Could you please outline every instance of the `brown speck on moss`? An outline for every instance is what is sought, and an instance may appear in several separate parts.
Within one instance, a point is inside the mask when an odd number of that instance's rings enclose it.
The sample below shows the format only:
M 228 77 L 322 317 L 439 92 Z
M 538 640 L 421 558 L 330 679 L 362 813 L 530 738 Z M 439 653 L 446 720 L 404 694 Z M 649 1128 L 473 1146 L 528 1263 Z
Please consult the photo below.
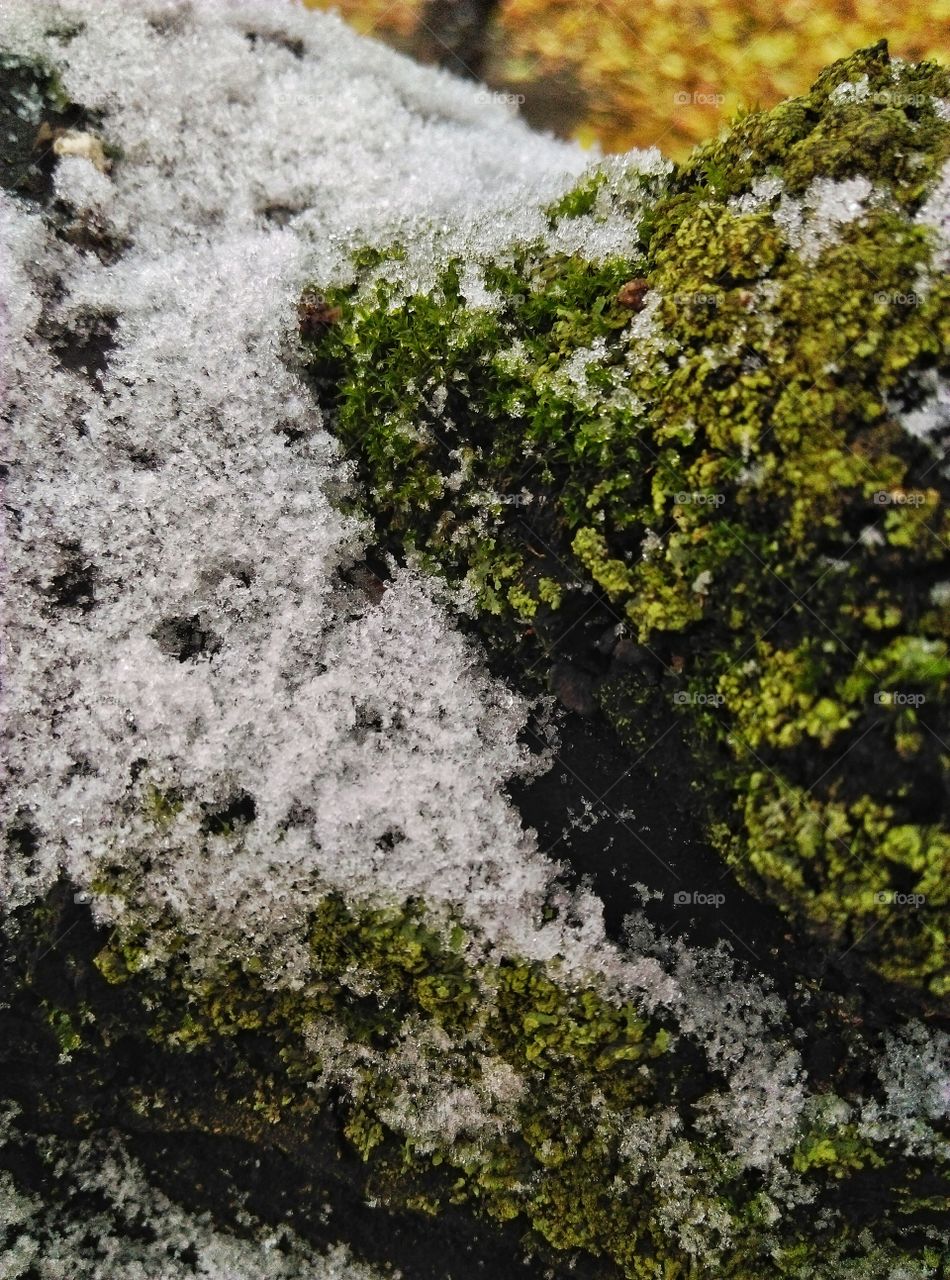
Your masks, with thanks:
M 305 341 L 313 341 L 323 336 L 329 328 L 341 319 L 342 311 L 340 307 L 331 305 L 319 294 L 310 294 L 301 299 L 297 307 L 298 326 L 301 339 Z
M 644 277 L 640 277 L 629 280 L 621 287 L 617 295 L 617 302 L 622 306 L 627 307 L 637 312 L 641 311 L 644 305 L 646 295 L 649 291 L 650 287 L 648 280 Z

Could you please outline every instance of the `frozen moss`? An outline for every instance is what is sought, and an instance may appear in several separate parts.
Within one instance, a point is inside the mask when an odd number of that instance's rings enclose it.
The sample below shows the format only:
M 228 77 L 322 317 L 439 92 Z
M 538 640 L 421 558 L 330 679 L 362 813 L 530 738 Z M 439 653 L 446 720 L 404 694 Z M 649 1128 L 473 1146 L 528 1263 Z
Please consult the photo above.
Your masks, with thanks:
M 338 435 L 358 454 L 382 544 L 411 551 L 474 595 L 493 635 L 516 647 L 552 649 L 558 635 L 591 606 L 628 629 L 664 668 L 646 740 L 657 737 L 656 717 L 683 714 L 695 725 L 702 772 L 721 783 L 708 818 L 722 851 L 747 883 L 772 897 L 836 951 L 865 957 L 881 975 L 937 999 L 946 994 L 947 835 L 942 825 L 947 763 L 947 613 L 940 592 L 949 533 L 940 395 L 950 371 L 950 283 L 936 266 L 941 244 L 935 196 L 950 148 L 950 124 L 940 106 L 950 87 L 944 67 L 891 62 L 882 43 L 830 67 L 806 96 L 747 117 L 666 176 L 608 166 L 549 209 L 549 237 L 502 246 L 478 259 L 496 306 L 472 310 L 459 291 L 463 260 L 445 261 L 435 292 L 408 296 L 398 271 L 361 273 L 355 285 L 328 294 L 340 317 L 310 348 L 311 365 Z M 559 251 L 560 228 L 574 219 L 630 218 L 637 228 L 624 255 Z M 645 699 L 607 684 L 600 698 L 629 729 Z M 849 96 L 838 87 L 865 79 L 873 93 Z
M 333 509 L 350 478 L 299 380 L 287 331 L 308 275 L 360 286 L 336 300 L 307 289 L 298 313 L 322 386 L 354 444 L 367 423 L 381 509 L 400 545 L 467 586 L 506 640 L 547 645 L 580 610 L 654 609 L 663 658 L 697 699 L 729 672 L 696 662 L 707 633 L 718 654 L 745 634 L 740 597 L 734 636 L 716 610 L 731 569 L 725 539 L 692 564 L 707 525 L 696 518 L 670 543 L 669 496 L 649 463 L 669 387 L 690 407 L 698 368 L 712 397 L 739 349 L 727 275 L 684 299 L 670 293 L 682 259 L 688 280 L 703 273 L 694 240 L 720 265 L 743 251 L 771 275 L 747 288 L 763 334 L 813 372 L 823 353 L 794 348 L 777 274 L 801 268 L 887 215 L 877 246 L 930 272 L 930 226 L 940 219 L 940 182 L 898 197 L 843 170 L 803 186 L 728 187 L 713 165 L 700 198 L 655 154 L 610 161 L 559 204 L 581 155 L 479 105 L 473 92 L 361 43 L 331 19 L 257 2 L 156 6 L 149 0 L 70 0 L 68 7 L 10 0 L 0 10 L 3 43 L 48 55 L 71 96 L 122 152 L 71 138 L 53 174 L 56 209 L 2 195 L 0 229 L 9 248 L 10 464 L 10 817 L 1 866 L 6 903 L 0 1045 L 4 1082 L 37 1130 L 84 1135 L 115 1127 L 164 1166 L 188 1147 L 177 1189 L 224 1217 L 277 1168 L 276 1222 L 292 1211 L 322 1238 L 317 1188 L 366 1159 L 359 1195 L 458 1225 L 460 1204 L 532 1234 L 565 1271 L 577 1249 L 632 1277 L 925 1275 L 937 1267 L 943 1182 L 941 1046 L 924 1028 L 887 1047 L 849 999 L 813 1027 L 836 1037 L 834 1062 L 811 1081 L 788 1009 L 723 956 L 658 940 L 643 923 L 626 954 L 607 940 L 595 895 L 564 890 L 510 804 L 505 784 L 536 769 L 518 742 L 528 711 L 451 625 L 434 584 L 399 570 L 384 587 L 360 564 L 366 527 Z M 6 1143 L 0 1162 L 50 1203 L 11 1202 L 13 1216 L 38 1212 L 44 1247 L 74 1189 L 64 1142 L 51 1178 L 32 1141 Z M 697 466 L 682 512 L 719 497 L 710 415 L 669 417 L 668 465 Z M 68 1233 L 68 1246 L 156 1270 L 155 1249 L 124 1249 L 152 1224 L 134 1205 Z M 929 450 L 946 400 L 937 357 L 925 382 L 892 380 L 887 409 Z M 626 678 L 599 691 L 632 742 L 681 686 Z M 848 680 L 814 698 L 785 749 L 814 750 L 855 723 Z M 165 1270 L 226 1270 L 190 1218 Z M 911 643 L 875 650 L 887 693 L 934 656 Z M 892 502 L 890 531 L 902 557 L 931 518 L 932 505 Z M 740 446 L 742 485 L 783 493 L 754 434 Z M 890 836 L 891 856 L 913 868 L 931 857 L 914 821 L 901 821 Z M 247 1153 L 240 1187 L 202 1176 L 225 1146 Z M 859 616 L 892 640 L 896 605 L 885 598 Z M 687 709 L 715 745 L 721 733 L 709 702 Z M 904 716 L 894 740 L 913 748 L 925 726 Z M 779 719 L 785 708 L 781 663 L 767 685 Z M 356 234 L 371 246 L 346 264 Z M 916 1106 L 922 1073 L 937 1082 Z
M 173 1131 L 183 1122 L 277 1146 L 292 1158 L 307 1158 L 311 1132 L 328 1109 L 335 1113 L 348 1143 L 362 1155 L 374 1197 L 426 1216 L 462 1204 L 499 1221 L 518 1221 L 547 1249 L 589 1253 L 637 1280 L 692 1276 L 831 1277 L 859 1258 L 869 1278 L 939 1246 L 933 1206 L 945 1192 L 945 1150 L 932 1114 L 910 1115 L 905 1066 L 890 1070 L 886 1103 L 863 1091 L 811 1095 L 766 1169 L 751 1166 L 730 1148 L 722 1077 L 706 1057 L 694 1032 L 671 1010 L 649 1016 L 600 985 L 569 982 L 551 965 L 485 956 L 483 941 L 449 917 L 431 915 L 419 904 L 367 908 L 330 895 L 314 908 L 310 921 L 308 979 L 288 986 L 266 954 L 208 963 L 171 917 L 101 933 L 93 961 L 93 934 L 72 908 L 71 940 L 54 967 L 35 960 L 63 930 L 65 918 L 54 894 L 45 907 L 21 910 L 13 944 L 20 980 L 6 983 L 20 1017 L 25 989 L 59 989 L 58 1005 L 46 1014 L 54 1051 L 67 1050 L 81 1091 L 100 1076 L 117 1098 L 117 1109 Z M 136 1069 L 128 1082 L 115 1082 L 108 1062 L 118 1042 L 142 1064 L 161 1054 L 161 1077 Z M 142 968 L 139 957 L 165 933 L 165 960 Z M 205 1083 L 196 1101 L 185 1083 L 196 1074 Z M 915 1060 L 929 1047 L 924 1032 L 913 1046 Z M 899 1065 L 902 1049 L 887 1050 Z

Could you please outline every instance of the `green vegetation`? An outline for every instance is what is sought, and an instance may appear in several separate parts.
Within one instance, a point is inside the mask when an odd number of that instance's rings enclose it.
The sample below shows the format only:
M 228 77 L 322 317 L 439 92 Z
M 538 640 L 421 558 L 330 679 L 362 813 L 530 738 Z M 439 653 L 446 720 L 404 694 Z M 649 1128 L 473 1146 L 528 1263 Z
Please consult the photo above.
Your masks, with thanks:
M 950 154 L 950 125 L 937 100 L 950 98 L 950 73 L 939 65 L 892 63 L 882 42 L 826 69 L 808 95 L 740 119 L 727 135 L 701 147 L 663 182 L 641 173 L 590 176 L 548 212 L 552 230 L 570 218 L 637 217 L 637 241 L 626 256 L 594 260 L 552 252 L 544 241 L 507 248 L 477 266 L 497 300 L 491 308 L 466 306 L 461 279 L 473 264 L 447 260 L 431 295 L 406 294 L 397 269 L 365 263 L 355 284 L 326 294 L 335 319 L 307 342 L 311 367 L 335 431 L 359 459 L 381 544 L 412 556 L 474 593 L 490 638 L 512 647 L 554 651 L 555 638 L 594 603 L 663 665 L 660 694 L 608 679 L 599 690 L 603 709 L 635 739 L 637 717 L 684 715 L 712 789 L 707 824 L 719 848 L 747 885 L 773 899 L 834 952 L 863 957 L 882 976 L 933 1002 L 950 992 L 945 943 L 950 839 L 942 823 L 948 764 L 946 551 L 950 530 L 937 442 L 903 427 L 902 414 L 926 416 L 929 397 L 950 372 L 950 280 L 930 268 L 935 232 L 915 218 Z M 864 175 L 874 190 L 833 186 Z
M 862 947 L 882 974 L 936 998 L 943 991 L 941 925 L 948 840 L 932 804 L 944 781 L 947 601 L 942 594 L 943 482 L 925 442 L 902 432 L 896 414 L 919 407 L 927 376 L 946 374 L 947 282 L 935 280 L 914 306 L 900 301 L 931 257 L 931 233 L 910 221 L 947 153 L 949 128 L 930 107 L 832 100 L 833 85 L 864 74 L 923 98 L 950 90 L 938 68 L 892 70 L 878 48 L 830 71 L 803 107 L 750 118 L 662 184 L 647 176 L 589 179 L 548 214 L 551 220 L 638 214 L 639 240 L 628 256 L 589 261 L 532 244 L 480 265 L 498 309 L 463 304 L 463 263 L 445 263 L 439 293 L 406 298 L 397 281 L 408 254 L 357 254 L 358 285 L 304 305 L 314 372 L 342 439 L 358 449 L 381 537 L 474 592 L 492 635 L 514 648 L 555 650 L 555 637 L 590 604 L 655 653 L 666 674 L 654 685 L 629 672 L 599 685 L 600 706 L 633 748 L 648 747 L 656 719 L 682 714 L 695 729 L 727 803 L 710 804 L 710 829 L 738 871 L 839 947 Z M 702 1037 L 669 1012 L 654 1017 L 600 983 L 569 978 L 561 963 L 499 957 L 473 928 L 417 902 L 369 906 L 330 895 L 313 902 L 296 986 L 275 957 L 241 935 L 219 951 L 155 905 L 148 868 L 129 840 L 92 890 L 122 905 L 107 938 L 64 887 L 9 919 L 0 976 L 6 1093 L 30 1100 L 41 1127 L 213 1136 L 272 1150 L 314 1173 L 313 1132 L 329 1113 L 366 1164 L 366 1195 L 429 1215 L 455 1204 L 522 1226 L 549 1250 L 586 1252 L 629 1280 L 931 1276 L 947 1265 L 932 1246 L 947 1206 L 945 1177 L 916 1114 L 864 1122 L 883 1092 L 872 1072 L 882 1037 L 841 1019 L 851 1081 L 782 1110 L 809 1088 L 795 1063 L 763 1099 L 755 1058 L 772 1052 L 750 1008 L 727 1011 L 740 1026 L 729 1067 L 709 1064 Z M 730 206 L 769 167 L 803 193 L 807 174 L 850 176 L 851 153 L 838 136 L 853 124 L 893 198 L 849 224 L 813 265 L 788 246 L 773 205 Z M 242 798 L 205 814 L 193 837 L 239 841 L 254 808 Z M 157 833 L 169 833 L 187 800 L 141 780 L 142 813 Z M 777 1135 L 767 1168 L 748 1167 L 737 1145 L 753 1117 Z M 858 126 L 868 112 L 882 113 L 865 138 Z
M 373 1196 L 423 1214 L 462 1204 L 498 1220 L 526 1223 L 541 1248 L 591 1253 L 624 1277 L 664 1280 L 703 1276 L 811 1277 L 825 1275 L 827 1259 L 863 1258 L 869 1277 L 927 1247 L 920 1229 L 947 1200 L 940 1171 L 860 1132 L 847 1101 L 827 1093 L 788 1131 L 789 1148 L 770 1177 L 741 1165 L 718 1126 L 699 1123 L 705 1100 L 714 1107 L 724 1082 L 669 1015 L 664 1026 L 594 985 L 578 986 L 547 965 L 486 959 L 474 931 L 412 903 L 390 908 L 354 905 L 331 894 L 314 907 L 309 926 L 311 972 L 296 988 L 274 980 L 261 954 L 198 964 L 192 941 L 169 917 L 115 931 L 95 950 L 89 928 L 63 930 L 65 917 L 51 903 L 21 912 L 15 947 L 23 972 L 4 988 L 16 993 L 11 1016 L 22 1017 L 25 999 L 42 1008 L 52 1055 L 69 1062 L 83 1115 L 97 1114 L 88 1090 L 106 1088 L 139 1123 L 173 1132 L 182 1126 L 232 1134 L 309 1159 L 309 1134 L 327 1108 L 337 1108 L 343 1134 L 363 1158 Z M 109 1064 L 116 1053 L 131 1064 L 160 1054 L 161 1068 L 118 1082 Z M 802 1185 L 781 1210 L 773 1198 L 788 1176 Z M 510 1073 L 509 1103 L 490 1102 L 503 1072 Z M 878 1219 L 879 1204 L 893 1205 L 897 1217 Z M 204 1080 L 197 1104 L 185 1082 Z M 164 938 L 165 961 L 154 963 L 155 943 Z M 341 1051 L 347 1088 L 339 1091 Z M 51 968 L 50 943 L 61 953 Z M 829 1213 L 816 1225 L 817 1207 Z

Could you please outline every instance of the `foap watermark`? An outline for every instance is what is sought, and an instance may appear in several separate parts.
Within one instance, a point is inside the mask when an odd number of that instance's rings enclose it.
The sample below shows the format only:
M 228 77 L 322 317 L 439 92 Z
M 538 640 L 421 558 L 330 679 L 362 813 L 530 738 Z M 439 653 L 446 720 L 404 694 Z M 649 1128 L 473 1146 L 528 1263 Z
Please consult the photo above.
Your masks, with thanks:
M 482 88 L 476 92 L 476 99 L 485 104 L 499 104 L 511 110 L 516 110 L 522 106 L 526 99 L 524 94 L 505 91 L 498 91 Z
M 924 295 L 915 291 L 897 291 L 879 290 L 874 293 L 873 298 L 876 304 L 890 306 L 913 307 L 922 305 L 925 300 Z
M 693 105 L 722 107 L 726 100 L 725 95 L 721 93 L 699 90 L 690 91 L 682 90 L 673 94 L 673 103 L 678 106 Z
M 892 106 L 902 108 L 918 108 L 932 105 L 933 99 L 931 95 L 916 93 L 908 93 L 897 90 L 883 88 L 871 92 L 865 100 L 880 106 Z
M 515 493 L 504 494 L 491 491 L 474 491 L 469 498 L 470 504 L 477 507 L 512 506 L 529 506 L 534 500 L 534 495 L 526 491 Z
M 922 706 L 926 701 L 926 696 L 921 693 L 906 692 L 898 690 L 879 690 L 874 693 L 874 701 L 875 705 L 896 706 L 908 706 L 916 708 Z
M 721 907 L 725 902 L 726 898 L 724 893 L 712 893 L 681 890 L 674 892 L 673 899 L 674 906 L 708 906 Z
M 717 293 L 697 291 L 678 291 L 670 295 L 671 300 L 677 307 L 686 308 L 711 308 L 718 307 L 721 301 L 721 296 Z
M 925 905 L 927 900 L 926 895 L 917 893 L 905 893 L 894 891 L 878 891 L 875 895 L 875 902 L 880 905 L 919 907 Z
M 725 504 L 726 496 L 722 493 L 708 493 L 700 491 L 679 491 L 674 496 L 675 502 L 680 505 L 704 505 L 716 508 Z
M 893 490 L 879 490 L 874 492 L 873 501 L 875 505 L 922 506 L 927 500 L 926 495 L 920 491 L 895 489 Z
M 682 690 L 674 693 L 673 698 L 674 705 L 688 705 L 721 707 L 725 701 L 724 695 L 717 693 L 701 693 Z

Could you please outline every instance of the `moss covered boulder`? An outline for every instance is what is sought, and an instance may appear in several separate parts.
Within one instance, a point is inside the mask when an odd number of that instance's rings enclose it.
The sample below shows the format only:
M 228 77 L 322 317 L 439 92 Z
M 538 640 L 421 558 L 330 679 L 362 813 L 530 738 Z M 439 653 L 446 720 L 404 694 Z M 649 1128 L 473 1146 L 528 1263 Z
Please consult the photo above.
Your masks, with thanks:
M 571 655 L 592 677 L 601 708 L 639 753 L 681 716 L 696 746 L 698 788 L 677 800 L 702 805 L 713 840 L 743 882 L 777 902 L 833 955 L 861 955 L 878 975 L 939 1003 L 950 989 L 945 946 L 950 839 L 946 825 L 950 600 L 945 444 L 950 424 L 950 281 L 946 276 L 950 73 L 939 65 L 892 62 L 883 42 L 827 69 L 806 96 L 739 119 L 728 133 L 675 167 L 638 155 L 600 165 L 547 211 L 547 225 L 527 241 L 499 227 L 494 242 L 441 260 L 435 289 L 416 291 L 406 248 L 357 256 L 351 285 L 304 296 L 301 330 L 332 427 L 359 460 L 380 543 L 442 573 L 471 600 L 489 636 L 536 664 L 575 645 L 579 623 L 599 619 L 617 658 L 605 672 L 592 649 Z
M 340 509 L 354 482 L 299 373 L 299 327 L 334 427 L 362 458 L 382 541 L 462 585 L 498 654 L 554 667 L 562 698 L 605 713 L 635 751 L 682 714 L 696 743 L 694 801 L 751 883 L 748 823 L 735 802 L 757 792 L 731 723 L 753 734 L 749 687 L 769 693 L 768 739 L 749 748 L 791 777 L 835 748 L 782 738 L 775 706 L 820 729 L 835 717 L 800 701 L 803 619 L 733 545 L 739 537 L 795 584 L 836 545 L 839 493 L 776 382 L 743 417 L 732 360 L 745 360 L 737 315 L 816 377 L 821 359 L 851 373 L 840 429 L 871 408 L 859 371 L 834 344 L 845 313 L 805 340 L 829 299 L 785 315 L 780 269 L 818 285 L 818 266 L 887 213 L 879 250 L 920 268 L 921 305 L 880 330 L 887 427 L 870 457 L 896 496 L 926 489 L 924 449 L 939 443 L 940 354 L 911 326 L 900 378 L 893 343 L 938 297 L 941 108 L 935 71 L 899 70 L 886 120 L 904 132 L 874 204 L 857 174 L 772 188 L 739 172 L 796 150 L 753 117 L 736 166 L 712 149 L 698 177 L 649 154 L 608 164 L 579 183 L 580 151 L 541 138 L 467 88 L 413 67 L 294 5 L 8 0 L 0 9 L 7 130 L 0 223 L 7 270 L 5 758 L 0 893 L 0 1273 L 23 1280 L 125 1276 L 364 1280 L 368 1263 L 424 1280 L 536 1271 L 583 1280 L 938 1280 L 946 1271 L 948 1040 L 935 1019 L 808 972 L 774 984 L 722 948 L 654 929 L 646 909 L 631 911 L 622 941 L 606 932 L 604 903 L 587 885 L 569 885 L 511 801 L 515 782 L 546 777 L 558 726 L 485 667 L 486 649 L 461 632 L 439 579 L 410 565 L 378 581 L 364 563 L 371 522 Z M 860 543 L 864 574 L 830 573 L 801 600 L 841 612 L 888 699 L 874 704 L 913 768 L 894 775 L 894 822 L 924 831 L 920 785 L 936 701 L 920 646 L 936 636 L 935 601 L 899 626 L 887 602 L 929 600 L 939 583 L 917 540 L 934 524 L 936 505 L 874 499 L 887 519 Z M 860 126 L 887 66 L 877 50 L 782 118 L 805 139 L 818 129 L 844 165 L 830 102 Z M 886 955 L 920 963 L 917 997 L 929 1014 L 936 974 L 889 928 Z M 816 840 L 809 887 L 817 896 L 834 868 Z M 672 281 L 701 279 L 700 258 L 716 279 L 671 305 Z M 906 837 L 888 836 L 907 865 L 934 866 Z M 521 736 L 536 720 L 552 750 L 533 758 Z M 749 621 L 773 608 L 773 635 Z
M 308 977 L 289 984 L 274 951 L 210 960 L 204 943 L 170 919 L 99 929 L 65 883 L 8 922 L 0 979 L 9 998 L 1 1017 L 5 1108 L 16 1108 L 0 1134 L 0 1171 L 49 1198 L 65 1173 L 50 1142 L 94 1138 L 105 1128 L 125 1134 L 132 1150 L 153 1161 L 170 1140 L 162 1183 L 187 1204 L 209 1204 L 218 1224 L 242 1223 L 233 1203 L 248 1197 L 264 1221 L 287 1221 L 312 1242 L 325 1239 L 322 1206 L 335 1205 L 350 1239 L 365 1197 L 388 1229 L 442 1241 L 445 1256 L 464 1269 L 465 1251 L 506 1259 L 526 1249 L 549 1275 L 625 1280 L 696 1280 L 711 1275 L 769 1280 L 932 1279 L 943 1273 L 948 1179 L 938 1093 L 947 1038 L 916 1023 L 890 1031 L 863 1025 L 854 1001 L 835 1073 L 806 1079 L 793 1044 L 795 1034 L 773 997 L 722 967 L 659 948 L 627 972 L 624 986 L 570 975 L 559 956 L 550 963 L 487 955 L 484 937 L 419 904 L 380 908 L 324 897 L 307 922 Z M 817 1001 L 808 1033 L 815 1037 L 834 1029 Z M 417 1247 L 406 1258 L 417 1275 L 436 1275 Z M 25 1248 L 22 1226 L 14 1219 L 10 1239 Z

